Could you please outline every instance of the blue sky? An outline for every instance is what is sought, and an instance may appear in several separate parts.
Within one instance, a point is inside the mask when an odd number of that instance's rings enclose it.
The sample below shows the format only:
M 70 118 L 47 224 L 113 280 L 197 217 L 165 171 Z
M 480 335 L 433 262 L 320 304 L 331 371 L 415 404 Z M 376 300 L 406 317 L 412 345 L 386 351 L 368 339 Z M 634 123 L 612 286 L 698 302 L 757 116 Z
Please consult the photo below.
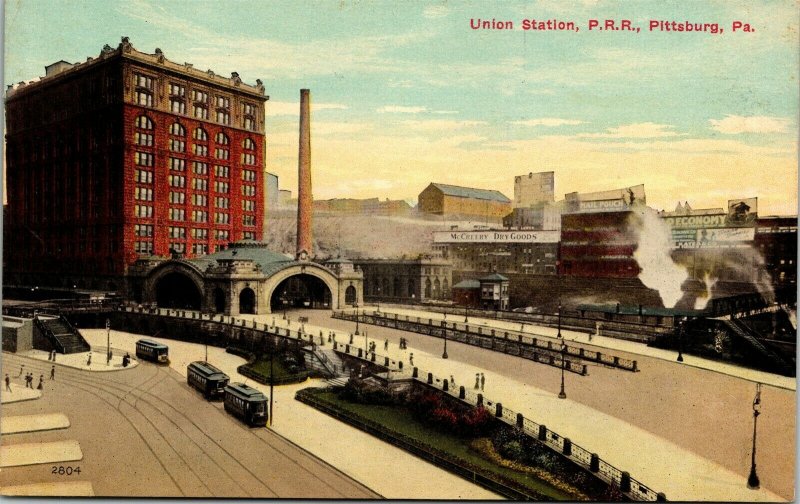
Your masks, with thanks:
M 249 84 L 260 78 L 267 88 L 267 169 L 281 176 L 281 187 L 295 189 L 299 88 L 312 89 L 314 192 L 317 198 L 374 196 L 413 199 L 431 181 L 497 189 L 511 196 L 514 176 L 532 171 L 555 170 L 557 195 L 644 183 L 651 206 L 670 209 L 686 199 L 696 208 L 725 206 L 728 198 L 758 196 L 760 213 L 795 213 L 797 205 L 798 7 L 797 1 L 669 1 L 383 2 L 123 1 L 80 1 L 28 0 L 5 3 L 5 84 L 42 76 L 45 65 L 61 59 L 73 62 L 97 55 L 104 44 L 116 46 L 125 34 L 138 50 L 151 53 L 159 46 L 171 60 L 226 75 L 235 70 Z M 721 24 L 724 34 L 648 32 L 650 19 Z M 533 32 L 520 29 L 524 18 L 574 20 L 580 32 Z M 588 31 L 588 19 L 631 19 L 641 33 Z M 508 31 L 471 30 L 471 18 L 511 20 L 516 29 Z M 755 33 L 731 33 L 734 19 L 750 23 Z

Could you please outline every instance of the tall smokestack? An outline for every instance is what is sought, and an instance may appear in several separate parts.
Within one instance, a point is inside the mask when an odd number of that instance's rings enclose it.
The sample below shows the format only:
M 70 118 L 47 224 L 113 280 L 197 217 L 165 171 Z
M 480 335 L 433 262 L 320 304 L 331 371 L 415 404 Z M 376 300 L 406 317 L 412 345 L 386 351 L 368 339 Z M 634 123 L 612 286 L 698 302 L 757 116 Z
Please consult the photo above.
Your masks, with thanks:
M 312 233 L 311 229 L 312 209 L 311 166 L 310 109 L 310 90 L 301 88 L 300 105 L 298 174 L 298 200 L 296 246 L 296 259 L 305 259 L 311 256 L 312 250 Z

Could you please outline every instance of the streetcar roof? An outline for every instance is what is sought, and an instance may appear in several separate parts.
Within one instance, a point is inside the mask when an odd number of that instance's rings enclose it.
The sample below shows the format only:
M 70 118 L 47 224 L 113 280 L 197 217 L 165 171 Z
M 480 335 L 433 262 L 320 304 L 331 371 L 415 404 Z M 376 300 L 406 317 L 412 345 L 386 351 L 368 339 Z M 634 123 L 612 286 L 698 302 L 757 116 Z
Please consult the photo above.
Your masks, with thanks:
M 225 391 L 232 393 L 248 400 L 252 400 L 256 401 L 261 400 L 267 400 L 267 397 L 260 391 L 242 383 L 232 383 L 225 386 Z
M 191 363 L 190 363 L 188 367 L 195 370 L 207 378 L 212 379 L 229 379 L 229 376 L 214 366 L 206 362 L 200 361 L 196 361 Z
M 137 343 L 138 344 L 155 348 L 164 348 L 164 349 L 168 348 L 167 346 L 150 340 L 145 339 L 141 339 L 137 341 Z

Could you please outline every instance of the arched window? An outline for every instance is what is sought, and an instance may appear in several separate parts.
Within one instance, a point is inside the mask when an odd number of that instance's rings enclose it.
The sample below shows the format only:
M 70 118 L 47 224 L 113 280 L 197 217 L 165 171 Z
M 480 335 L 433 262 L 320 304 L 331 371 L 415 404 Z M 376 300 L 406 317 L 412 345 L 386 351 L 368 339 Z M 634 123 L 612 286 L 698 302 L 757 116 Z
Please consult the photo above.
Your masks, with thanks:
M 176 122 L 171 125 L 170 130 L 170 134 L 173 135 L 178 136 L 185 137 L 185 129 L 180 123 Z
M 152 120 L 148 117 L 144 115 L 141 115 L 136 118 L 136 127 L 140 129 L 150 130 L 154 130 L 154 124 Z
M 216 143 L 220 145 L 228 145 L 229 143 L 229 139 L 224 133 L 220 132 L 216 135 L 215 139 Z
M 208 141 L 208 136 L 206 131 L 202 128 L 198 128 L 194 130 L 193 138 L 196 140 L 204 141 Z
M 251 139 L 246 137 L 243 141 L 243 146 L 242 144 L 243 149 L 248 150 L 255 150 L 256 146 L 255 147 L 255 142 Z

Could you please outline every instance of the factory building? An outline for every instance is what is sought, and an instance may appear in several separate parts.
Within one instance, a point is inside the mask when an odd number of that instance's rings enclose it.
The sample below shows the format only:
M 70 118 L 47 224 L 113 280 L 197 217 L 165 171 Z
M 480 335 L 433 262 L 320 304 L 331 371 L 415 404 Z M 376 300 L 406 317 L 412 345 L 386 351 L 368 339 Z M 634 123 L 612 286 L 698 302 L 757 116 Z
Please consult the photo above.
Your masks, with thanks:
M 495 223 L 499 223 L 512 209 L 511 200 L 497 190 L 477 189 L 438 183 L 432 183 L 418 195 L 418 211 L 424 214 L 439 216 L 446 218 L 472 220 Z

